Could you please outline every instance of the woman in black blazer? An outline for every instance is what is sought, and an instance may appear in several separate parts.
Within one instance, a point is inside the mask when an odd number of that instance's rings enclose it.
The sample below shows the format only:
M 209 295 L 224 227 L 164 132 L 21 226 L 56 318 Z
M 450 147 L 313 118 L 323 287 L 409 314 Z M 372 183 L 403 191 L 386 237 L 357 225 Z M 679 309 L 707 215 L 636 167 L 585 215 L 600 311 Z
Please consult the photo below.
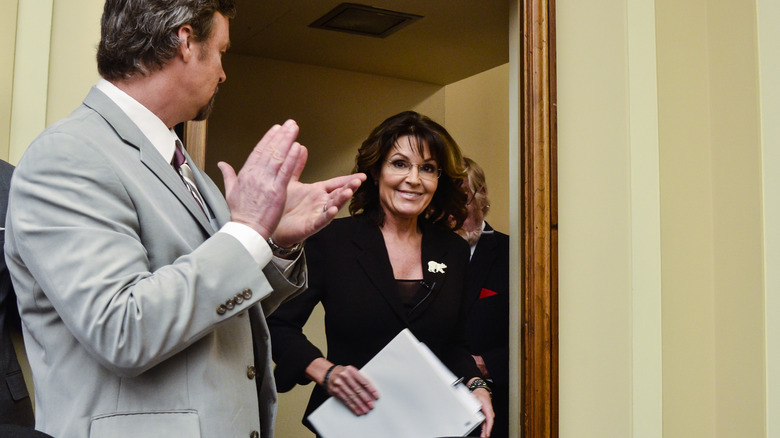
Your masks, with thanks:
M 357 415 L 368 413 L 379 393 L 358 370 L 406 327 L 433 351 L 456 376 L 461 376 L 482 403 L 486 420 L 482 427 L 482 436 L 488 436 L 494 419 L 489 392 L 468 349 L 465 327 L 465 289 L 469 250 L 467 243 L 452 231 L 462 224 L 466 216 L 466 195 L 460 187 L 464 175 L 461 152 L 455 142 L 443 127 L 418 113 L 407 111 L 391 117 L 375 128 L 359 149 L 356 161 L 356 171 L 366 173 L 367 179 L 356 192 L 350 204 L 351 217 L 336 220 L 307 241 L 305 251 L 309 268 L 309 289 L 283 305 L 267 319 L 272 338 L 277 388 L 284 393 L 296 385 L 316 381 L 305 417 L 331 395 L 338 398 Z M 302 328 L 318 302 L 324 305 L 328 358 L 302 334 Z

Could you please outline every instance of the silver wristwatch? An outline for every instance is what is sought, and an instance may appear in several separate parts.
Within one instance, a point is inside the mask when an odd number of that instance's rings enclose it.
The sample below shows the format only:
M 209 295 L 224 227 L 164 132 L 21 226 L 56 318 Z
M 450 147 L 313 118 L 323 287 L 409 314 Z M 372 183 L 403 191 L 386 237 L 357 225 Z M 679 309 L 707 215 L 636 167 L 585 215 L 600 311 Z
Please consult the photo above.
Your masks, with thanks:
M 287 257 L 298 252 L 302 250 L 304 245 L 304 241 L 297 243 L 289 248 L 285 248 L 278 245 L 270 237 L 266 240 L 271 249 L 273 254 L 278 257 Z
M 476 389 L 481 388 L 487 390 L 487 391 L 492 399 L 492 391 L 486 381 L 482 379 L 478 378 L 477 378 L 467 386 L 470 391 L 474 391 Z

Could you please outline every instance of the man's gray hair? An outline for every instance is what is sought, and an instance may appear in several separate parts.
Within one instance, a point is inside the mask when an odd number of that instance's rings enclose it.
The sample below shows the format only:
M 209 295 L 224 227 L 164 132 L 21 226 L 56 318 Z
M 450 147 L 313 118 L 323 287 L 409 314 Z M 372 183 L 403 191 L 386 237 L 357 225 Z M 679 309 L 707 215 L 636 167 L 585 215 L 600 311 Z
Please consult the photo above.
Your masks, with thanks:
M 210 37 L 214 18 L 214 14 L 218 12 L 228 18 L 233 18 L 235 14 L 234 0 L 106 0 L 101 23 L 101 38 L 97 53 L 98 72 L 106 79 L 128 78 L 138 74 L 146 76 L 160 69 L 175 56 L 179 46 L 178 30 L 181 26 L 190 25 L 193 29 L 193 37 L 195 41 L 205 41 Z

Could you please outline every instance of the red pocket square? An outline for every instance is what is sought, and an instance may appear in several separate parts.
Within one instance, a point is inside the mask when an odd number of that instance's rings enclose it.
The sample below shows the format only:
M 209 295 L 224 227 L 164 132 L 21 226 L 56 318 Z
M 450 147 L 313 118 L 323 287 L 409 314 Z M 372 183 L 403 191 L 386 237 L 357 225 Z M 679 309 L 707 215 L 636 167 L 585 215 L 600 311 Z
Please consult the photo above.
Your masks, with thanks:
M 498 293 L 494 291 L 484 288 L 483 288 L 480 293 L 479 299 L 481 299 L 495 295 L 498 295 Z

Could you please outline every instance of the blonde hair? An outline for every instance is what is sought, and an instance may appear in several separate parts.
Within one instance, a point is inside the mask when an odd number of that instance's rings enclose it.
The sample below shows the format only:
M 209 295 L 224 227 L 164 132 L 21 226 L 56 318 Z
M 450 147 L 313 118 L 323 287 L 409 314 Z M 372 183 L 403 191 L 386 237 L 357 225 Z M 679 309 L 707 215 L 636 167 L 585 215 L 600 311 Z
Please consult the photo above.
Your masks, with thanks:
M 490 208 L 487 185 L 484 170 L 473 160 L 465 156 L 463 157 L 464 169 L 467 173 L 469 189 L 473 194 L 475 202 L 476 200 L 482 211 L 483 215 L 487 215 Z M 484 187 L 484 193 L 482 190 Z

